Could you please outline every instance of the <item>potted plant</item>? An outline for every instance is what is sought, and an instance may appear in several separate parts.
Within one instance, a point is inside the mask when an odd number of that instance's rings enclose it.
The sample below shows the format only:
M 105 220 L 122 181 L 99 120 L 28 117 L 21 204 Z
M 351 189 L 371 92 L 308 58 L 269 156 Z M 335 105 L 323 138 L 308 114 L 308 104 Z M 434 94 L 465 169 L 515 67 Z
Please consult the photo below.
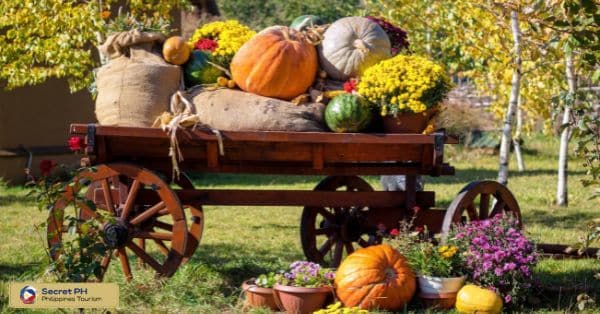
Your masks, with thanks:
M 278 276 L 277 281 L 273 288 L 276 303 L 283 312 L 298 314 L 311 313 L 323 307 L 327 297 L 333 293 L 333 285 L 335 274 L 332 269 L 323 268 L 318 264 L 306 261 L 294 261 L 282 275 Z
M 384 60 L 368 68 L 361 77 L 357 87 L 357 92 L 371 102 L 378 106 L 382 117 L 384 131 L 391 133 L 422 133 L 427 127 L 429 122 L 438 111 L 439 105 L 451 88 L 452 84 L 443 67 L 426 58 L 420 56 L 399 54 L 389 59 Z
M 418 232 L 411 232 L 412 222 L 408 223 L 401 223 L 402 232 L 394 229 L 390 232 L 391 237 L 390 244 L 406 257 L 410 266 L 417 274 L 417 279 L 419 290 L 418 295 L 427 307 L 435 307 L 447 309 L 454 307 L 456 299 L 456 295 L 463 285 L 466 279 L 464 266 L 464 256 L 458 246 L 451 244 L 437 245 L 433 243 L 429 237 L 425 236 L 428 232 L 421 228 L 417 228 Z
M 533 270 L 537 262 L 538 256 L 534 243 L 527 239 L 519 228 L 519 222 L 513 217 L 499 214 L 487 220 L 473 221 L 468 224 L 456 226 L 449 234 L 447 242 L 452 243 L 465 252 L 465 269 L 469 281 L 479 286 L 492 290 L 500 295 L 508 308 L 513 308 L 526 299 L 527 293 L 531 287 Z
M 264 307 L 273 310 L 279 310 L 275 302 L 273 292 L 273 286 L 278 275 L 272 272 L 266 274 L 262 274 L 255 278 L 249 279 L 243 282 L 242 286 L 245 296 L 244 308 L 253 308 Z

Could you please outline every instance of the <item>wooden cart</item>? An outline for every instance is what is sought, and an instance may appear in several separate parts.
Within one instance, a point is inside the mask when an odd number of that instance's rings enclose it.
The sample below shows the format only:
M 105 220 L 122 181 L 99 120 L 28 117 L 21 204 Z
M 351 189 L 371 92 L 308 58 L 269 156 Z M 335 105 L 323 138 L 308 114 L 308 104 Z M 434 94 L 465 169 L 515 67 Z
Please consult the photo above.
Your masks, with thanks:
M 70 134 L 85 138 L 86 146 L 82 164 L 94 166 L 94 170 L 79 174 L 79 181 L 89 183 L 85 197 L 115 218 L 104 222 L 104 241 L 112 250 L 102 261 L 102 268 L 106 269 L 112 257 L 117 255 L 127 279 L 133 278 L 126 251 L 130 250 L 160 275 L 170 276 L 178 269 L 179 265 L 192 255 L 200 242 L 204 221 L 202 205 L 213 205 L 305 206 L 301 218 L 300 235 L 303 249 L 307 259 L 336 267 L 343 257 L 356 249 L 381 242 L 377 227 L 395 228 L 401 219 L 413 217 L 418 206 L 414 226 L 426 225 L 433 232 L 446 232 L 453 222 L 485 219 L 498 213 L 509 212 L 521 219 L 519 206 L 510 191 L 504 186 L 493 181 L 472 182 L 462 190 L 446 210 L 435 209 L 435 193 L 430 191 L 416 191 L 416 175 L 436 176 L 454 175 L 454 168 L 444 161 L 444 145 L 459 143 L 455 138 L 439 133 L 429 135 L 411 134 L 357 134 L 273 132 L 221 132 L 220 136 L 200 130 L 180 130 L 177 137 L 184 160 L 179 165 L 182 171 L 202 173 L 245 173 L 291 175 L 321 175 L 326 176 L 312 191 L 296 190 L 197 190 L 184 174 L 171 183 L 171 158 L 167 156 L 170 145 L 169 138 L 161 129 L 98 126 L 91 124 L 75 124 L 70 127 Z M 406 191 L 376 191 L 359 175 L 406 175 Z M 73 191 L 69 190 L 50 215 L 48 226 L 48 243 L 51 250 L 60 244 L 65 227 L 59 212 L 67 203 Z M 98 213 L 83 202 L 79 214 L 82 219 L 97 217 Z M 147 241 L 164 253 L 160 257 L 147 251 Z M 77 184 L 70 189 L 79 189 L 84 184 Z

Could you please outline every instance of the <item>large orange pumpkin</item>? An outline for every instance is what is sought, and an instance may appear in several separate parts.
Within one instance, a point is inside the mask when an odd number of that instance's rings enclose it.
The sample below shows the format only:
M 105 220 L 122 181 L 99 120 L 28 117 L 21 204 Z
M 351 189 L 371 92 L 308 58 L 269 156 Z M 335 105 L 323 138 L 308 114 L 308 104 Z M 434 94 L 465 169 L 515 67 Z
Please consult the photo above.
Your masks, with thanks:
M 305 92 L 312 84 L 316 76 L 318 64 L 316 48 L 306 40 L 302 33 L 284 26 L 275 26 L 263 30 L 245 43 L 235 55 L 230 66 L 232 78 L 242 90 L 263 96 L 289 100 Z
M 358 306 L 363 309 L 374 309 L 397 310 L 410 301 L 416 291 L 416 282 L 415 277 L 404 256 L 387 244 L 383 244 L 360 249 L 349 255 L 341 264 L 336 273 L 335 279 L 336 293 L 338 297 L 346 307 Z

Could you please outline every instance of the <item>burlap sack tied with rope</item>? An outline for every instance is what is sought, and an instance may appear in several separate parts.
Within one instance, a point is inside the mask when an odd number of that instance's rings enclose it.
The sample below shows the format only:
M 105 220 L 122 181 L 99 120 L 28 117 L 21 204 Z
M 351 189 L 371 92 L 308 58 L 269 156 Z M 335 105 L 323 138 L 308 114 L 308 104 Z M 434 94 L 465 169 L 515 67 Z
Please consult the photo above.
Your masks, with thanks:
M 101 52 L 111 60 L 97 71 L 96 78 L 98 92 L 95 111 L 98 121 L 101 125 L 110 125 L 144 127 L 150 127 L 156 117 L 168 109 L 171 95 L 179 89 L 181 77 L 181 70 L 179 66 L 171 65 L 164 61 L 159 50 L 159 44 L 165 40 L 165 36 L 158 33 L 141 32 L 136 30 L 111 34 L 103 45 L 99 47 Z
M 190 97 L 195 107 L 196 115 L 201 123 L 213 129 L 229 131 L 275 131 L 320 132 L 325 130 L 323 119 L 325 105 L 321 103 L 309 103 L 297 105 L 286 101 L 261 96 L 237 90 L 227 89 L 210 90 L 206 89 L 192 90 Z

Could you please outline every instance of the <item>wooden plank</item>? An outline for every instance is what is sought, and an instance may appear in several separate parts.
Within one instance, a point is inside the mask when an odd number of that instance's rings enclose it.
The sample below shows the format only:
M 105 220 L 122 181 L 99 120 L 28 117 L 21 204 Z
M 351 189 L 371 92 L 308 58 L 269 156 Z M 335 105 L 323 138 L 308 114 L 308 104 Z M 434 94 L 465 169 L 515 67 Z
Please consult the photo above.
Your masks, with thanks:
M 313 168 L 319 170 L 323 169 L 324 165 L 323 144 L 316 144 L 314 145 L 313 146 L 312 154 L 313 160 Z
M 218 144 L 215 142 L 207 142 L 206 145 L 206 150 L 207 164 L 208 168 L 213 169 L 217 169 L 219 165 L 219 157 Z M 185 155 L 182 156 L 185 158 Z
M 413 144 L 433 144 L 435 135 L 411 134 L 371 133 L 341 133 L 319 132 L 288 132 L 266 131 L 221 131 L 224 141 L 285 142 L 312 143 L 359 143 L 400 144 L 404 143 Z M 167 138 L 166 133 L 158 128 L 147 128 L 104 126 L 96 126 L 96 133 L 98 136 L 121 137 L 146 138 Z M 183 144 L 192 141 L 218 141 L 214 134 L 204 131 L 183 129 L 178 132 L 178 137 Z M 72 124 L 70 129 L 72 134 L 86 134 L 87 130 L 87 124 Z M 446 136 L 445 141 L 448 144 L 457 144 L 458 140 L 454 137 Z
M 405 198 L 405 193 L 401 191 L 390 192 L 386 191 L 358 192 L 334 191 L 277 190 L 212 190 L 175 190 L 181 202 L 186 203 L 194 202 L 199 205 L 256 206 L 359 206 L 382 207 L 397 207 L 404 208 Z M 427 208 L 434 205 L 434 192 L 417 192 L 417 201 L 422 207 Z M 145 204 L 154 204 L 159 201 L 155 194 L 146 190 L 140 190 L 138 197 Z
M 365 163 L 349 163 L 327 164 L 321 169 L 314 169 L 311 163 L 275 162 L 235 162 L 227 163 L 221 162 L 218 168 L 207 168 L 205 160 L 196 160 L 187 158 L 179 165 L 181 170 L 188 171 L 222 173 L 274 174 L 289 175 L 429 175 L 432 170 L 425 169 L 421 169 L 418 164 Z M 150 169 L 167 169 L 171 166 L 166 159 L 135 159 L 135 163 Z M 446 165 L 443 166 L 441 175 L 454 175 L 455 171 L 453 167 Z M 133 161 L 123 156 L 123 160 Z
M 427 226 L 428 230 L 434 233 L 438 233 L 441 232 L 442 226 L 443 221 L 447 210 L 437 209 L 426 209 L 419 211 L 413 223 L 413 227 L 422 227 Z

